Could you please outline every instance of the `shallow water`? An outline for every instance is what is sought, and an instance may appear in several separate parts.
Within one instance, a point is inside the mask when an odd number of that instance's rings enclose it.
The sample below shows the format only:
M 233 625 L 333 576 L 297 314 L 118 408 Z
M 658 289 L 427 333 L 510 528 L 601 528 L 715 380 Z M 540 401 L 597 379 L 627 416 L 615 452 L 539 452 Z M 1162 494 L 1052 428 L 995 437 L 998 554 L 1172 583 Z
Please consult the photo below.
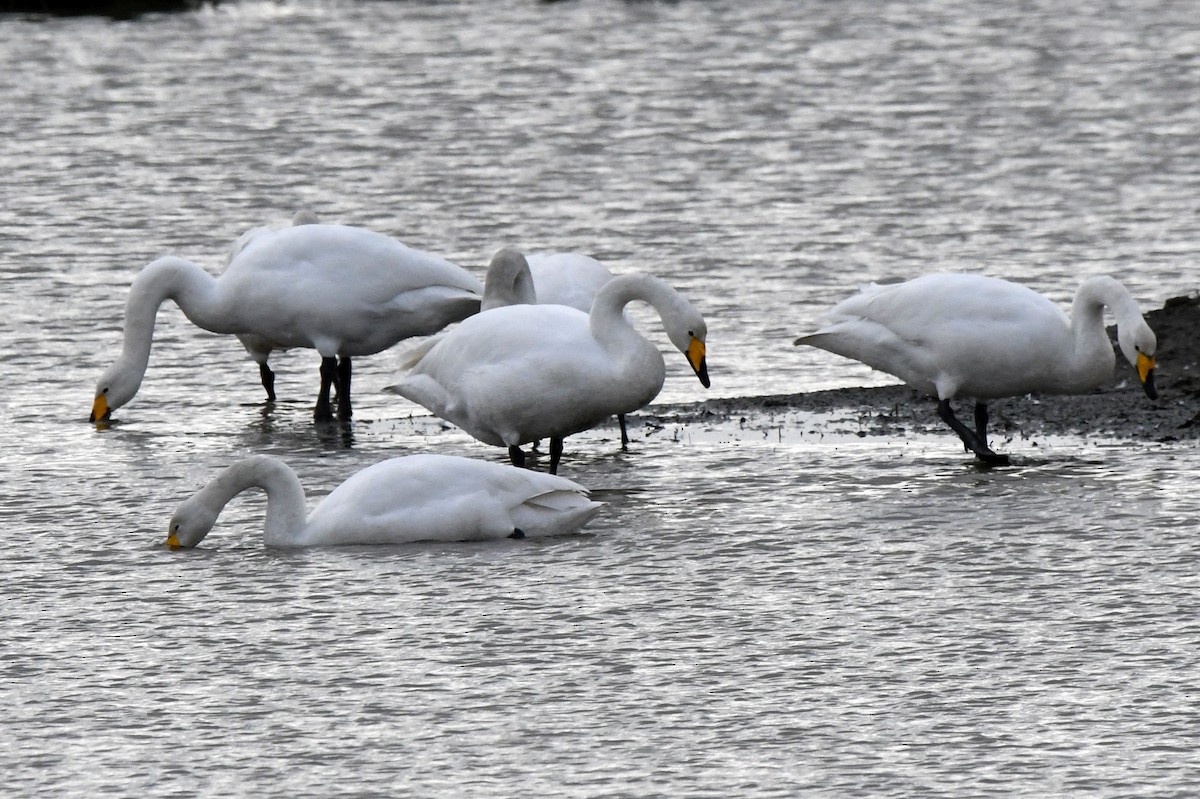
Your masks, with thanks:
M 121 311 L 132 274 L 156 255 L 176 252 L 216 270 L 239 233 L 308 205 L 324 219 L 371 226 L 480 270 L 497 246 L 585 250 L 620 270 L 647 269 L 679 286 L 708 318 L 712 391 L 705 392 L 675 353 L 662 403 L 883 383 L 881 376 L 790 342 L 857 283 L 955 267 L 1017 278 L 1065 303 L 1082 275 L 1111 272 L 1148 308 L 1196 288 L 1199 40 L 1190 3 L 1026 3 L 1018 10 L 963 3 L 524 3 L 228 3 L 202 13 L 137 20 L 0 20 L 0 120 L 0 328 L 9 343 L 0 443 L 3 463 L 0 778 L 5 794 L 294 796 L 298 794 L 751 796 L 1187 795 L 1196 783 L 1200 631 L 1194 536 L 1199 458 L 1193 446 L 1059 436 L 1010 441 L 1014 467 L 977 470 L 951 436 L 832 434 L 828 417 L 793 415 L 654 427 L 635 418 L 633 446 L 620 454 L 613 426 L 569 439 L 563 469 L 607 504 L 584 535 L 549 541 L 278 552 L 261 546 L 261 496 L 234 502 L 201 550 L 171 554 L 160 546 L 174 505 L 238 455 L 269 451 L 296 467 L 314 502 L 352 472 L 389 456 L 428 450 L 497 459 L 502 455 L 380 390 L 395 374 L 398 352 L 356 362 L 356 418 L 348 426 L 311 423 L 316 356 L 298 351 L 276 357 L 281 402 L 265 408 L 255 369 L 234 340 L 196 331 L 173 306 L 161 310 L 149 373 L 138 396 L 105 431 L 85 423 L 94 381 L 119 348 Z

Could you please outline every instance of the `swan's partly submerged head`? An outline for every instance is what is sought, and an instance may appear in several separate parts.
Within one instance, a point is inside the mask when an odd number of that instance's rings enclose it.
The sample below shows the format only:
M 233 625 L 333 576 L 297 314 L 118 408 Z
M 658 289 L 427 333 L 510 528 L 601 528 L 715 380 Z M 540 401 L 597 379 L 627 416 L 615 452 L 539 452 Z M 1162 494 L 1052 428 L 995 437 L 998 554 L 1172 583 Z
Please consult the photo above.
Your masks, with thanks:
M 1123 324 L 1118 323 L 1118 344 L 1124 356 L 1136 370 L 1148 397 L 1155 400 L 1158 396 L 1154 381 L 1154 371 L 1156 364 L 1155 355 L 1157 343 L 1155 334 L 1140 316 Z
M 97 384 L 90 418 L 91 422 L 107 422 L 112 411 L 128 403 L 137 392 L 140 386 L 142 375 L 140 371 L 127 368 L 123 361 L 119 361 L 103 373 Z
M 203 540 L 215 525 L 218 514 L 194 497 L 182 503 L 172 516 L 168 529 L 166 544 L 170 549 L 193 548 Z

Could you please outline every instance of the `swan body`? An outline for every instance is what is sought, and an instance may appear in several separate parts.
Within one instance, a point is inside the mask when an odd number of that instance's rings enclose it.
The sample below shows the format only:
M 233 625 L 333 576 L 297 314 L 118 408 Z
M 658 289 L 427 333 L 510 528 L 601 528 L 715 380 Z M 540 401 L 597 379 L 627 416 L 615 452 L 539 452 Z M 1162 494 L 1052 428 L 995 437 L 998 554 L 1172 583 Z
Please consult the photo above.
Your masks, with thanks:
M 271 351 L 296 347 L 315 348 L 322 357 L 322 391 L 327 411 L 329 386 L 343 373 L 345 392 L 339 391 L 339 411 L 349 411 L 349 358 L 375 354 L 410 336 L 427 335 L 478 311 L 483 286 L 464 269 L 441 258 L 408 247 L 383 234 L 356 227 L 309 223 L 278 229 L 256 229 L 235 244 L 225 271 L 215 278 L 193 262 L 170 256 L 156 259 L 136 276 L 126 305 L 123 352 L 97 383 L 92 418 L 99 421 L 131 400 L 139 388 L 148 363 L 156 313 L 161 302 L 172 298 L 192 323 L 211 332 L 236 335 L 253 358 L 264 368 Z M 337 358 L 344 359 L 343 372 L 338 372 Z
M 527 256 L 528 266 L 532 276 L 538 303 L 567 305 L 588 313 L 596 295 L 603 286 L 613 279 L 614 275 L 602 263 L 591 257 L 576 253 L 540 253 Z
M 556 472 L 564 437 L 591 428 L 609 416 L 631 412 L 649 403 L 662 390 L 666 367 L 659 349 L 636 331 L 622 311 L 631 300 L 646 301 L 658 311 L 670 340 L 686 357 L 704 386 L 709 386 L 705 355 L 706 322 L 687 300 L 665 282 L 645 273 L 631 273 L 611 280 L 598 294 L 589 314 L 563 305 L 512 305 L 490 309 L 468 319 L 444 335 L 391 390 L 460 427 L 483 443 L 507 447 L 515 464 L 523 463 L 519 445 L 545 438 L 551 438 L 551 472 Z
M 167 545 L 173 548 L 197 546 L 209 533 L 225 505 L 243 491 L 257 486 L 268 494 L 264 538 L 269 547 L 295 547 L 367 544 L 399 544 L 420 541 L 456 541 L 549 536 L 576 532 L 596 514 L 602 505 L 588 499 L 586 489 L 564 478 L 456 456 L 421 454 L 386 460 L 360 470 L 326 496 L 306 518 L 306 494 L 295 472 L 279 459 L 259 454 L 235 462 L 179 506 L 170 522 Z
M 1109 308 L 1117 322 L 1119 348 L 1137 372 L 1149 397 L 1156 398 L 1153 376 L 1156 339 L 1130 293 L 1117 280 L 1104 276 L 1087 278 L 1076 292 L 1070 317 L 1048 299 L 1026 287 L 1005 280 L 969 274 L 931 274 L 898 284 L 872 285 L 834 307 L 829 323 L 814 333 L 797 339 L 794 343 L 817 347 L 858 361 L 895 376 L 916 389 L 939 399 L 939 414 L 983 460 L 1002 459 L 986 447 L 986 401 L 1031 393 L 1074 394 L 1090 391 L 1112 377 L 1115 364 L 1113 348 L 1104 327 L 1104 308 Z M 977 401 L 974 441 L 955 425 L 948 401 L 963 396 Z

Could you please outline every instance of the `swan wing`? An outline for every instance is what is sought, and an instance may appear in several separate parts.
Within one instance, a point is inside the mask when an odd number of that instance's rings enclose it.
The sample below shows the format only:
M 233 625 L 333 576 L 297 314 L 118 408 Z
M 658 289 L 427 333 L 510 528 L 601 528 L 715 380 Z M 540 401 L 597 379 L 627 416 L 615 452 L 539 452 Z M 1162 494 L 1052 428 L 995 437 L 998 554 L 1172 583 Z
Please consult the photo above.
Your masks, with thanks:
M 893 285 L 872 285 L 834 307 L 829 324 L 795 341 L 843 355 L 895 376 L 918 389 L 945 398 L 962 394 L 982 398 L 1009 396 L 1034 390 L 1061 366 L 1070 353 L 1070 323 L 1065 313 L 1048 299 L 1023 286 L 998 279 L 966 274 L 936 274 Z
M 430 334 L 477 311 L 483 286 L 462 268 L 436 256 L 406 246 L 392 238 L 370 230 L 336 225 L 311 224 L 258 232 L 242 246 L 218 281 L 232 326 L 283 346 L 321 346 L 337 350 L 321 354 L 363 355 L 375 353 L 406 337 Z
M 613 358 L 591 337 L 586 313 L 559 305 L 521 305 L 496 308 L 469 318 L 441 338 L 413 367 L 406 377 L 389 388 L 459 426 L 478 439 L 494 445 L 515 445 L 550 436 L 565 436 L 589 428 L 614 413 L 632 411 L 649 400 L 647 388 L 620 380 Z

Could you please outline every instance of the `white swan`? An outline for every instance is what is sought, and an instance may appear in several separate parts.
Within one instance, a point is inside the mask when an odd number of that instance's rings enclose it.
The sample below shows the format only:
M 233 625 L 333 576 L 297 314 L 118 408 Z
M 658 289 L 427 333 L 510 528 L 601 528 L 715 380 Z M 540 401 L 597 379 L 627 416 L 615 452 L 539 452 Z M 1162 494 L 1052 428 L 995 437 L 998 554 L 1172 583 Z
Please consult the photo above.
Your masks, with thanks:
M 383 234 L 360 228 L 322 224 L 301 224 L 281 229 L 256 229 L 236 243 L 226 270 L 216 278 L 194 263 L 175 257 L 163 257 L 146 266 L 133 281 L 125 311 L 124 344 L 120 358 L 98 380 L 91 416 L 93 421 L 103 420 L 135 396 L 147 368 L 157 307 L 166 299 L 173 299 L 193 323 L 209 331 L 236 335 L 259 366 L 269 399 L 273 397 L 273 376 L 266 364 L 272 350 L 299 347 L 315 348 L 321 355 L 321 388 L 315 413 L 318 418 L 330 418 L 329 390 L 338 385 L 338 415 L 349 416 L 351 358 L 374 354 L 412 336 L 427 335 L 478 311 L 483 286 L 464 269 L 436 256 L 410 248 Z
M 658 311 L 670 340 L 686 357 L 704 386 L 710 386 L 706 365 L 706 322 L 684 297 L 659 278 L 638 272 L 613 279 L 599 292 L 589 314 L 562 305 L 514 305 L 492 309 L 470 318 L 446 334 L 398 384 L 388 387 L 489 444 L 508 447 L 514 465 L 525 463 L 519 445 L 543 438 L 551 438 L 550 473 L 556 473 L 565 437 L 592 427 L 610 415 L 631 412 L 649 403 L 662 389 L 666 368 L 659 350 L 635 330 L 622 312 L 626 304 L 637 299 L 647 302 Z
M 1153 379 L 1156 339 L 1131 295 L 1117 280 L 1103 276 L 1086 279 L 1076 292 L 1070 318 L 1050 300 L 1023 286 L 1000 279 L 966 274 L 931 274 L 898 284 L 870 286 L 834 307 L 829 324 L 793 343 L 813 346 L 860 361 L 939 399 L 938 414 L 982 461 L 1006 464 L 1008 459 L 987 447 L 987 400 L 1038 392 L 1064 394 L 1083 393 L 1099 386 L 1113 375 L 1115 356 L 1102 319 L 1107 306 L 1116 318 L 1119 347 L 1137 372 L 1150 399 L 1157 397 Z M 959 397 L 976 399 L 974 431 L 955 418 L 949 400 Z
M 584 254 L 558 252 L 554 253 L 537 253 L 526 256 L 536 293 L 537 302 L 545 304 L 559 304 L 574 307 L 585 312 L 589 311 L 596 295 L 603 286 L 613 279 L 613 273 L 599 261 Z
M 428 540 L 455 541 L 549 536 L 576 532 L 596 514 L 602 505 L 588 499 L 586 489 L 570 480 L 498 464 L 445 455 L 422 454 L 390 459 L 358 471 L 326 496 L 306 518 L 306 494 L 295 472 L 280 460 L 260 454 L 235 462 L 179 506 L 171 519 L 166 544 L 172 549 L 197 546 L 209 533 L 225 505 L 241 492 L 256 486 L 266 491 L 267 501 L 264 535 L 267 546 L 290 547 L 365 544 L 397 544 Z

